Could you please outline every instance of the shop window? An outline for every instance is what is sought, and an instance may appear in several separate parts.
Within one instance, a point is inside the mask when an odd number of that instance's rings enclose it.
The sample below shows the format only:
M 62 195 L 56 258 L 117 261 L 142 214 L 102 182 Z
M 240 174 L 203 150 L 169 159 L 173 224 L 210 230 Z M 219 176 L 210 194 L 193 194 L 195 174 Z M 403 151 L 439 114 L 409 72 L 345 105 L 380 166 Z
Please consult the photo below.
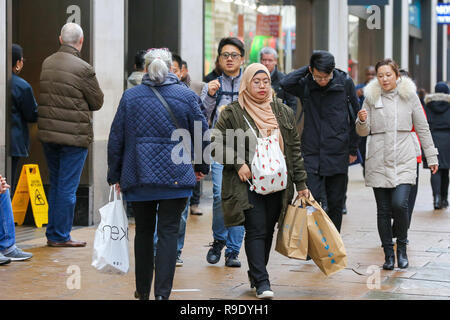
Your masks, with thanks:
M 245 61 L 246 65 L 259 61 L 259 52 L 264 46 L 269 46 L 277 50 L 279 56 L 278 67 L 281 71 L 288 72 L 292 71 L 293 67 L 292 62 L 295 49 L 296 35 L 296 12 L 295 1 L 259 0 L 205 0 L 204 31 L 205 36 L 204 49 L 205 54 L 204 59 L 204 70 L 206 75 L 214 69 L 217 55 L 217 48 L 221 38 L 232 36 L 238 37 L 244 42 L 246 52 Z

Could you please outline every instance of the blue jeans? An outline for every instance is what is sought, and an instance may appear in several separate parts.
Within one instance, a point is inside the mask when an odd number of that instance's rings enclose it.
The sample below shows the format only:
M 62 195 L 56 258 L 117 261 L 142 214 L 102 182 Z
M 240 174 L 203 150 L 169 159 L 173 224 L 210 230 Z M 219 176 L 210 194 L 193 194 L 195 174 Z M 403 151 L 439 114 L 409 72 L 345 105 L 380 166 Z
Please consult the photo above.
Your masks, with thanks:
M 0 194 L 0 253 L 4 254 L 8 254 L 15 249 L 15 230 L 14 219 L 11 202 L 10 193 L 8 189 L 4 194 Z
M 189 202 L 190 200 L 188 198 L 187 204 L 183 211 L 181 215 L 179 230 L 178 234 L 177 247 L 177 257 L 180 257 L 184 246 L 185 234 L 189 208 Z M 155 229 L 154 238 L 154 255 L 156 256 L 157 245 L 158 239 L 157 232 Z M 157 222 L 158 218 L 156 216 L 156 224 Z
M 214 161 L 211 166 L 213 187 L 213 216 L 212 227 L 214 240 L 224 241 L 227 248 L 224 255 L 226 255 L 232 252 L 239 253 L 243 240 L 245 231 L 244 226 L 225 227 L 223 214 L 221 200 L 222 172 L 224 166 Z
M 56 242 L 65 242 L 71 240 L 70 233 L 73 225 L 74 213 L 76 202 L 76 194 L 79 184 L 81 175 L 88 152 L 87 148 L 59 145 L 55 144 L 43 143 L 44 152 L 47 160 L 50 178 L 50 188 L 48 200 L 49 205 L 48 220 L 46 235 L 48 240 Z

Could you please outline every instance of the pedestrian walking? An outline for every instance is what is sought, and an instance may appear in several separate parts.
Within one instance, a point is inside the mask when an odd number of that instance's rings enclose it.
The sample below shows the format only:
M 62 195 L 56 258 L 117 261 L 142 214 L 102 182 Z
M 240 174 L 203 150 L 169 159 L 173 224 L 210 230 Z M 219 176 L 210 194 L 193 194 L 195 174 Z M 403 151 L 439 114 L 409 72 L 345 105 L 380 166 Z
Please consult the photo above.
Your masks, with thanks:
M 215 67 L 209 74 L 204 77 L 204 82 L 208 83 L 216 79 L 220 76 L 221 76 L 223 72 L 222 68 L 220 64 L 220 55 L 218 55 L 215 61 Z
M 356 122 L 357 133 L 362 136 L 369 136 L 367 148 L 365 181 L 367 186 L 373 188 L 377 205 L 377 222 L 378 230 L 385 256 L 384 270 L 393 270 L 395 265 L 395 258 L 391 219 L 393 218 L 397 226 L 397 263 L 399 268 L 407 268 L 409 264 L 407 254 L 407 238 L 409 221 L 408 212 L 408 204 L 411 187 L 416 181 L 417 157 L 420 153 L 420 148 L 415 133 L 411 132 L 413 125 L 419 137 L 426 157 L 432 169 L 433 175 L 438 171 L 438 165 L 437 150 L 434 146 L 432 137 L 419 99 L 416 93 L 416 86 L 410 78 L 404 76 L 400 78 L 398 65 L 391 59 L 385 59 L 376 64 L 377 78 L 373 80 L 366 86 L 364 104 Z
M 439 162 L 439 169 L 437 173 L 431 176 L 431 184 L 433 192 L 433 201 L 434 209 L 443 209 L 448 207 L 449 172 L 450 166 L 450 97 L 448 85 L 444 82 L 438 82 L 435 87 L 435 93 L 427 95 L 425 98 L 425 109 L 433 140 L 439 152 L 438 158 Z M 428 167 L 428 164 L 424 164 L 424 167 Z
M 306 185 L 306 175 L 300 150 L 300 139 L 295 124 L 295 117 L 291 108 L 283 104 L 281 100 L 272 96 L 269 70 L 261 64 L 256 63 L 249 66 L 245 71 L 240 85 L 238 101 L 232 103 L 223 110 L 215 127 L 214 136 L 216 141 L 223 141 L 224 158 L 217 157 L 216 161 L 224 164 L 222 188 L 222 205 L 226 227 L 244 225 L 245 229 L 245 247 L 249 268 L 248 275 L 251 286 L 256 288 L 256 296 L 263 299 L 273 298 L 274 294 L 271 288 L 267 269 L 275 224 L 283 220 L 285 212 L 294 195 L 294 185 L 298 193 L 298 197 L 309 197 L 309 192 Z M 240 129 L 244 131 L 251 130 L 260 136 L 265 137 L 275 135 L 282 151 L 286 159 L 288 184 L 280 191 L 265 195 L 250 191 L 247 181 L 252 178 L 252 173 L 248 164 L 253 162 L 250 154 L 254 154 L 255 145 L 245 144 L 245 154 L 239 155 L 238 146 L 227 139 L 227 131 L 231 129 L 235 131 Z M 225 162 L 229 158 L 246 160 L 244 164 Z M 235 148 L 228 151 L 231 144 Z M 232 152 L 233 156 L 229 157 L 228 152 Z
M 276 50 L 271 47 L 264 47 L 260 52 L 260 63 L 267 67 L 271 75 L 271 85 L 277 96 L 277 97 L 281 99 L 285 105 L 287 105 L 293 109 L 295 115 L 297 111 L 297 99 L 295 96 L 288 93 L 283 90 L 280 85 L 280 81 L 285 77 L 285 74 L 278 70 L 278 54 Z
M 201 97 L 210 124 L 213 128 L 221 111 L 225 106 L 238 99 L 240 82 L 242 77 L 242 72 L 241 67 L 244 62 L 245 50 L 244 45 L 238 38 L 231 37 L 221 39 L 218 48 L 218 52 L 220 67 L 224 73 L 216 79 L 211 81 L 204 86 Z M 244 235 L 244 226 L 239 226 L 225 227 L 222 206 L 222 177 L 223 165 L 213 160 L 211 167 L 213 187 L 213 218 L 212 223 L 213 241 L 206 257 L 208 263 L 215 264 L 220 261 L 222 249 L 226 246 L 225 255 L 225 265 L 229 267 L 242 267 L 238 258 Z
M 28 82 L 19 76 L 24 66 L 23 50 L 21 46 L 17 44 L 12 44 L 12 73 L 11 84 L 12 104 L 11 109 L 12 113 L 11 118 L 11 155 L 12 159 L 11 174 L 11 196 L 13 196 L 15 190 L 18 164 L 21 158 L 26 158 L 29 154 L 29 149 L 30 141 L 29 136 L 28 123 L 33 123 L 37 122 L 37 103 L 34 96 L 32 88 Z
M 7 183 L 5 178 L 0 175 L 0 265 L 4 265 L 9 263 L 12 261 L 22 261 L 32 259 L 33 254 L 23 251 L 15 245 L 15 229 L 13 212 L 11 202 L 11 198 L 9 192 L 10 187 Z
M 177 252 L 177 239 L 179 234 L 180 218 L 195 185 L 210 169 L 206 163 L 192 165 L 190 153 L 187 162 L 179 162 L 172 158 L 172 151 L 180 143 L 171 140 L 172 134 L 177 129 L 188 130 L 194 142 L 194 122 L 202 123 L 202 137 L 209 128 L 200 108 L 201 102 L 198 96 L 179 81 L 178 77 L 170 71 L 172 66 L 172 54 L 166 49 L 152 49 L 145 55 L 145 74 L 141 85 L 124 92 L 110 131 L 108 146 L 108 183 L 116 185 L 117 189 L 123 191 L 124 197 L 132 206 L 135 215 L 136 227 L 135 247 L 136 297 L 142 300 L 148 300 L 153 277 L 154 264 L 155 262 L 155 299 L 160 300 L 168 299 L 170 295 L 175 271 Z M 158 219 L 157 225 L 158 247 L 154 263 L 154 248 L 153 239 L 157 215 Z M 203 141 L 202 151 L 208 146 L 209 141 Z
M 72 227 L 76 202 L 76 195 L 81 175 L 88 152 L 88 148 L 93 139 L 92 112 L 100 109 L 103 104 L 103 94 L 100 88 L 93 67 L 80 58 L 84 39 L 82 28 L 78 24 L 68 23 L 63 26 L 59 39 L 61 46 L 58 51 L 50 56 L 43 62 L 40 80 L 40 91 L 38 117 L 39 138 L 42 142 L 49 172 L 50 188 L 48 200 L 49 207 L 48 216 L 49 220 L 46 231 L 47 244 L 52 247 L 85 247 L 87 242 L 72 240 L 70 234 Z
M 143 76 L 144 76 L 144 65 L 145 61 L 144 57 L 147 51 L 145 50 L 138 50 L 135 55 L 134 71 L 131 73 L 127 80 L 127 89 L 129 89 L 133 87 L 141 84 Z
M 335 60 L 333 55 L 326 51 L 315 51 L 311 57 L 309 66 L 303 67 L 290 73 L 280 81 L 281 87 L 287 92 L 300 98 L 304 112 L 305 122 L 302 137 L 302 153 L 308 177 L 308 186 L 314 198 L 323 201 L 321 196 L 323 188 L 325 188 L 328 209 L 327 213 L 339 232 L 341 228 L 344 199 L 346 194 L 346 187 L 348 176 L 348 166 L 356 160 L 359 138 L 355 131 L 355 123 L 350 119 L 356 119 L 356 115 L 360 108 L 352 79 L 344 72 L 335 68 Z

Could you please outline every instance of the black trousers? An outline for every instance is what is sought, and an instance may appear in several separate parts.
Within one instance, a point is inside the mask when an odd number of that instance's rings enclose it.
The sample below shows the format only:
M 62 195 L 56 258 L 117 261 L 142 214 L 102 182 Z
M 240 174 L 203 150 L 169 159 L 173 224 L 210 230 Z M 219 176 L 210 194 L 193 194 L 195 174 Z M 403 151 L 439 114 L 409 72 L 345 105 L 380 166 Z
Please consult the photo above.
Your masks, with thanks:
M 332 176 L 322 176 L 308 172 L 307 184 L 313 196 L 317 201 L 321 201 L 322 197 L 321 196 L 323 186 L 326 194 L 328 209 L 327 213 L 337 229 L 340 232 L 342 221 L 342 211 L 347 189 L 346 187 L 348 180 L 348 174 L 340 174 Z
M 391 221 L 392 217 L 396 225 L 397 239 L 397 243 L 407 245 L 407 235 L 409 223 L 409 212 L 408 214 L 409 198 L 411 188 L 411 184 L 403 184 L 393 188 L 373 188 L 377 205 L 377 222 L 378 230 L 382 245 L 385 250 L 391 250 L 393 246 L 393 235 Z
M 411 186 L 411 188 L 408 203 L 408 228 L 409 230 L 410 226 L 412 218 L 412 214 L 414 210 L 417 194 L 418 191 L 419 175 L 420 164 L 418 162 L 417 167 L 417 171 L 416 184 Z M 393 231 L 393 237 L 396 238 L 398 237 L 397 226 L 398 222 L 394 220 L 392 227 Z
M 447 200 L 448 199 L 449 177 L 449 169 L 439 169 L 437 173 L 433 175 L 432 173 L 431 178 L 431 183 L 433 192 L 433 196 L 440 195 L 443 200 Z
M 278 221 L 282 207 L 282 191 L 267 195 L 261 195 L 248 190 L 249 203 L 253 205 L 253 208 L 245 211 L 245 247 L 250 273 L 255 282 L 256 286 L 258 287 L 264 284 L 270 284 L 269 277 L 266 267 L 269 260 L 269 256 L 272 244 L 274 229 L 275 225 Z
M 157 233 L 158 235 L 158 247 L 155 264 L 155 277 L 154 292 L 155 296 L 161 296 L 169 298 L 172 288 L 176 265 L 178 233 L 181 215 L 187 203 L 187 198 L 141 202 L 131 202 L 135 217 L 136 227 L 136 232 L 134 244 L 135 248 L 135 260 L 136 290 L 141 295 L 149 295 L 150 293 L 153 276 L 154 262 L 154 255 L 153 240 L 155 228 L 156 215 L 158 215 Z
M 15 192 L 16 187 L 18 180 L 20 176 L 20 172 L 17 172 L 19 162 L 21 158 L 19 157 L 13 157 L 15 156 L 12 157 L 11 178 L 9 182 L 9 183 L 11 186 L 11 193 L 10 191 L 11 198 L 12 198 Z

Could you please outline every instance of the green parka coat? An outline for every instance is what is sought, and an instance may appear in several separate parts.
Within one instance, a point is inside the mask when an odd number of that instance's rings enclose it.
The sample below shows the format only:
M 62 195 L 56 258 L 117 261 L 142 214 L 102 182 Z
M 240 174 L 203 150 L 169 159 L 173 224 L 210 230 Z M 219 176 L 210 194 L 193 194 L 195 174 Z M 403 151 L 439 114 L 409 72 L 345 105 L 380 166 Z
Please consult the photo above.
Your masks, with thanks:
M 248 200 L 248 193 L 249 183 L 241 181 L 238 175 L 238 171 L 245 162 L 251 170 L 251 164 L 253 153 L 249 152 L 256 149 L 256 139 L 244 119 L 244 115 L 250 123 L 255 131 L 258 132 L 256 125 L 248 113 L 240 106 L 239 102 L 235 101 L 224 108 L 221 112 L 212 134 L 212 153 L 214 160 L 224 165 L 222 183 L 222 206 L 225 225 L 229 227 L 244 224 L 245 218 L 244 211 L 253 207 Z M 294 184 L 297 191 L 307 189 L 306 182 L 307 177 L 300 149 L 301 147 L 300 137 L 295 124 L 295 115 L 291 108 L 283 104 L 280 99 L 274 98 L 275 102 L 271 102 L 272 110 L 277 119 L 284 142 L 284 153 L 288 172 L 287 187 L 283 192 L 282 198 L 283 204 L 280 214 L 279 223 L 283 221 L 285 213 L 294 196 Z M 237 138 L 236 130 L 246 132 L 245 140 Z M 239 150 L 245 150 L 245 159 L 239 157 Z M 229 143 L 232 138 L 235 143 Z M 224 152 L 217 152 L 220 148 Z

